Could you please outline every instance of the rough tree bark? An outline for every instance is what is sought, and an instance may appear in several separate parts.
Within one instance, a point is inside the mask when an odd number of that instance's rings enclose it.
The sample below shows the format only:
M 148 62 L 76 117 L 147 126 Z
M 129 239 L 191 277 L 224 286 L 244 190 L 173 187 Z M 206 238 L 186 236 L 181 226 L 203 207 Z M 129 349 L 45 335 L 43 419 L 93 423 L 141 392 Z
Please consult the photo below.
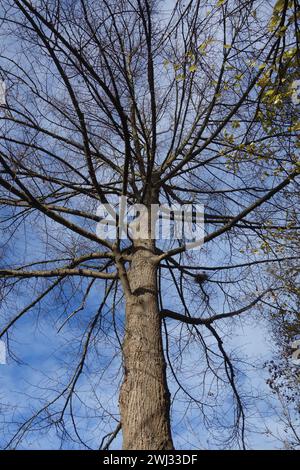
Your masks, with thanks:
M 160 318 L 157 299 L 157 281 L 156 276 L 157 266 L 151 246 L 138 246 L 134 254 L 129 276 L 129 280 L 132 293 L 126 301 L 126 330 L 123 348 L 125 376 L 120 395 L 120 405 L 123 434 L 123 449 L 172 449 L 173 445 L 171 436 L 169 416 L 170 402 L 170 396 L 167 385 L 166 376 L 166 365 L 163 351 Z
M 123 347 L 124 369 L 124 380 L 120 394 L 120 406 L 123 437 L 123 449 L 150 450 L 166 450 L 173 449 L 173 445 L 170 426 L 170 397 L 166 377 L 166 365 L 163 348 L 160 312 L 159 313 L 157 276 L 158 262 L 155 253 L 155 241 L 150 238 L 135 240 L 133 244 L 133 257 L 128 275 L 130 293 L 126 295 L 126 314 L 125 335 Z

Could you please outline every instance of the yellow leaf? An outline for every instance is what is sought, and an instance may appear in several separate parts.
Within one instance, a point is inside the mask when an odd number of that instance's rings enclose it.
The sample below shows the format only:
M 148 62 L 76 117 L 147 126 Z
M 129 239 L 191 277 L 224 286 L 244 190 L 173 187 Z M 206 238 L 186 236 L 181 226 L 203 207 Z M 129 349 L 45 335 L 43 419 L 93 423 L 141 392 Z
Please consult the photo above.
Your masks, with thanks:
M 199 51 L 203 54 L 205 54 L 207 48 L 210 43 L 212 42 L 211 39 L 208 39 L 204 41 L 198 48 Z
M 276 35 L 278 37 L 282 37 L 284 36 L 287 29 L 287 26 L 282 26 L 284 27 L 281 27 Z
M 269 82 L 269 74 L 265 74 L 258 80 L 257 84 L 262 88 L 266 86 Z
M 273 96 L 275 92 L 275 90 L 273 89 L 268 90 L 265 94 L 267 96 Z
M 226 3 L 227 0 L 219 0 L 216 5 L 218 7 L 219 7 Z
M 297 52 L 297 48 L 295 48 L 297 47 L 293 48 L 285 52 L 283 55 L 284 58 L 289 58 L 293 57 L 296 53 Z
M 282 99 L 280 95 L 277 95 L 274 101 L 274 103 L 275 105 L 281 103 L 282 101 Z
M 189 71 L 192 72 L 196 72 L 197 71 L 197 67 L 194 63 L 194 65 L 192 65 L 189 67 Z
M 285 5 L 285 0 L 277 0 L 277 1 L 274 7 L 274 11 L 277 13 L 283 12 L 281 11 L 284 9 Z
M 272 32 L 274 31 L 279 22 L 279 18 L 277 16 L 273 15 L 270 21 L 269 20 L 268 29 L 271 33 Z
M 300 121 L 299 121 L 293 125 L 290 129 L 292 131 L 300 131 Z
M 187 56 L 190 60 L 190 61 L 194 61 L 195 59 L 195 55 L 191 52 L 189 52 L 188 51 Z

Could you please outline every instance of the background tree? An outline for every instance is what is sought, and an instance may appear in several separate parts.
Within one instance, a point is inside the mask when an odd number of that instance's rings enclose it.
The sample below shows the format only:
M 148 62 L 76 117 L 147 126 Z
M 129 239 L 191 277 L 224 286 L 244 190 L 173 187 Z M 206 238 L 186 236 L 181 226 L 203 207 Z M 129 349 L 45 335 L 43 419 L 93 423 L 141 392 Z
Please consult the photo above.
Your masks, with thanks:
M 299 422 L 300 412 L 300 391 L 299 358 L 297 342 L 300 338 L 299 334 L 300 330 L 299 323 L 300 319 L 299 314 L 299 267 L 296 263 L 290 262 L 281 264 L 280 269 L 271 272 L 279 288 L 274 304 L 270 310 L 270 323 L 273 334 L 275 347 L 275 352 L 273 360 L 266 364 L 270 376 L 268 380 L 268 383 L 273 393 L 278 399 L 279 404 L 277 411 L 279 422 L 283 424 L 283 431 L 278 436 L 282 442 L 285 448 L 294 449 L 298 449 L 300 444 Z M 288 238 L 283 232 L 281 235 L 285 240 L 284 253 L 298 252 L 299 248 L 299 240 L 296 232 L 290 231 Z M 296 219 L 299 215 L 295 214 Z M 276 401 L 274 406 L 276 410 Z
M 171 409 L 179 401 L 210 430 L 217 430 L 216 446 L 245 448 L 247 425 L 245 406 L 250 407 L 249 395 L 243 397 L 239 383 L 242 359 L 238 353 L 226 351 L 225 340 L 237 323 L 261 317 L 258 306 L 276 306 L 277 290 L 282 289 L 270 274 L 271 265 L 276 272 L 280 263 L 297 260 L 297 253 L 282 253 L 287 237 L 299 229 L 295 217 L 298 160 L 299 114 L 294 83 L 299 65 L 299 1 L 282 0 L 276 2 L 227 0 L 178 2 L 134 1 L 57 1 L 1 0 L 1 75 L 7 87 L 6 103 L 1 109 L 0 160 L 2 247 L 1 269 L 2 333 L 12 355 L 11 338 L 30 314 L 56 317 L 61 335 L 76 322 L 76 342 L 73 337 L 67 377 L 54 378 L 42 405 L 22 422 L 15 425 L 5 446 L 16 447 L 32 429 L 44 430 L 54 426 L 63 443 L 67 438 L 81 446 L 90 446 L 81 432 L 78 409 L 85 401 L 81 385 L 91 373 L 88 364 L 96 361 L 100 379 L 110 372 L 115 355 L 122 357 L 123 375 L 118 409 L 112 415 L 101 401 L 105 385 L 97 383 L 98 419 L 118 421 L 116 429 L 102 439 L 101 447 L 107 447 L 122 427 L 124 449 L 173 449 Z M 126 196 L 130 203 L 142 203 L 149 208 L 155 203 L 205 203 L 206 233 L 202 250 L 188 251 L 183 239 L 165 243 L 148 238 L 110 240 L 96 236 L 97 210 L 100 203 L 114 203 L 119 196 Z M 15 312 L 16 300 L 29 297 L 30 301 Z M 96 310 L 88 308 L 89 299 L 99 296 Z M 229 386 L 233 397 L 227 399 Z

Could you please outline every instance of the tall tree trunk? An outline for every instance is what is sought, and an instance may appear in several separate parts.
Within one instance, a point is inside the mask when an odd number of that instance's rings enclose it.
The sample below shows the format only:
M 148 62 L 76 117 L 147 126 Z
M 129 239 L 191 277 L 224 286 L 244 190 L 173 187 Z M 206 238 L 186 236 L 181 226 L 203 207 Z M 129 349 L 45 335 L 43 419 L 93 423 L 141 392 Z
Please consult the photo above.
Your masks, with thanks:
M 123 439 L 123 449 L 154 450 L 173 449 L 170 427 L 170 396 L 166 379 L 166 366 L 162 344 L 161 321 L 159 313 L 157 297 L 157 262 L 155 261 L 153 241 L 149 240 L 136 244 L 133 259 L 129 273 L 129 280 L 131 293 L 126 299 L 126 328 L 123 348 L 125 377 L 120 394 L 120 405 Z

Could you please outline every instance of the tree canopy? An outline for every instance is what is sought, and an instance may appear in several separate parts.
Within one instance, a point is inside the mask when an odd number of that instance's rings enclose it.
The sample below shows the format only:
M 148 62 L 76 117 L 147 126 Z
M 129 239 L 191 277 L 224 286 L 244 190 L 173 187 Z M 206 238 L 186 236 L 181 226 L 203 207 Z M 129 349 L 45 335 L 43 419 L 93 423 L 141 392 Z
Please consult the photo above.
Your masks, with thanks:
M 157 371 L 164 395 L 165 438 L 154 446 L 245 448 L 249 445 L 256 397 L 247 374 L 251 367 L 232 339 L 237 329 L 270 321 L 271 327 L 300 301 L 296 278 L 299 273 L 299 82 L 299 0 L 158 1 L 154 0 L 0 0 L 1 43 L 0 72 L 7 92 L 0 108 L 0 265 L 1 333 L 12 362 L 22 330 L 41 322 L 65 340 L 59 366 L 40 385 L 30 410 L 19 412 L 5 428 L 3 447 L 14 448 L 53 429 L 63 446 L 108 448 L 120 431 L 125 433 L 125 445 L 152 445 L 146 440 L 137 444 L 126 437 L 134 376 L 134 360 L 139 362 L 145 378 L 150 365 L 145 358 L 157 347 Z M 182 238 L 137 245 L 129 236 L 127 240 L 100 238 L 96 232 L 99 204 L 115 204 L 120 196 L 126 196 L 130 204 L 204 204 L 205 236 L 200 250 L 189 250 Z M 143 302 L 143 315 L 130 307 L 137 301 Z M 155 265 L 153 274 L 145 257 L 148 249 Z M 121 416 L 116 399 L 122 380 Z M 142 285 L 147 272 L 152 285 Z M 147 423 L 139 425 L 147 436 Z M 148 396 L 141 384 L 141 397 Z M 145 256 L 140 264 L 139 249 Z

